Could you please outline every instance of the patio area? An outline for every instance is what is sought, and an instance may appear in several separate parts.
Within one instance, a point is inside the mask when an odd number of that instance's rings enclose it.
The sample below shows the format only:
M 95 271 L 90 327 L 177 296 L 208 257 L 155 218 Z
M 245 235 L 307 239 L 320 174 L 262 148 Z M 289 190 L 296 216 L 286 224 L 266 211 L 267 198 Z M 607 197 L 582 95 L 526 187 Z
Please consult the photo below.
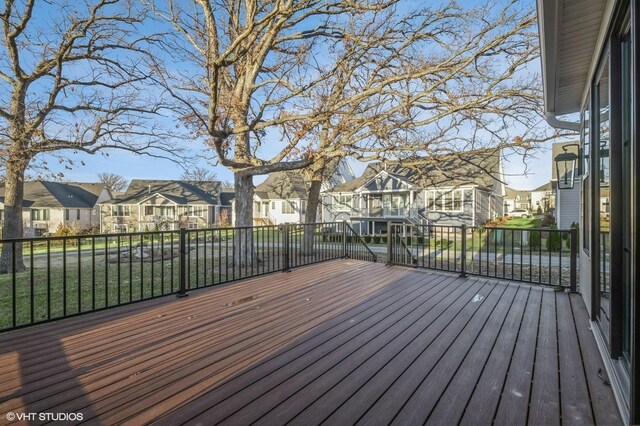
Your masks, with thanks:
M 6 413 L 82 413 L 83 420 L 93 423 L 226 424 L 419 424 L 622 424 L 580 295 L 519 283 L 406 268 L 346 259 L 326 262 L 195 291 L 183 299 L 170 296 L 7 333 L 0 335 L 0 424 L 8 423 Z

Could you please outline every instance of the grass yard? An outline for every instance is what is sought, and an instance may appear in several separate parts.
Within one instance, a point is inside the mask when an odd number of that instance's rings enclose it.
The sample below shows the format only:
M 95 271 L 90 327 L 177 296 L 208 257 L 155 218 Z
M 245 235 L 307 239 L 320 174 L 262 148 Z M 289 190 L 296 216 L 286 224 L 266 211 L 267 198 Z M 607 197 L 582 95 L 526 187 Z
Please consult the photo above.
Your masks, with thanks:
M 507 221 L 501 224 L 499 227 L 510 228 L 528 229 L 535 228 L 540 228 L 542 219 L 533 217 L 535 218 L 511 218 Z
M 15 279 L 10 275 L 0 275 L 0 329 L 13 327 L 14 296 L 15 297 L 16 325 L 35 323 L 51 318 L 56 318 L 174 293 L 179 290 L 179 258 L 171 254 L 171 245 L 167 242 L 169 256 L 156 256 L 153 262 L 139 259 L 126 243 L 118 249 L 113 247 L 109 249 L 91 250 L 67 250 L 66 256 L 59 252 L 44 255 L 24 256 L 28 271 L 14 275 Z M 279 244 L 280 236 L 273 233 L 261 232 L 253 236 L 259 262 L 252 267 L 235 267 L 229 264 L 234 249 L 232 239 L 213 241 L 189 241 L 190 250 L 187 257 L 187 288 L 193 288 L 230 281 L 282 269 L 285 265 L 283 245 Z M 319 235 L 316 239 L 314 254 L 310 256 L 303 254 L 300 248 L 301 237 L 295 238 L 290 251 L 290 266 L 294 267 L 300 265 L 339 256 L 343 249 L 342 243 Z

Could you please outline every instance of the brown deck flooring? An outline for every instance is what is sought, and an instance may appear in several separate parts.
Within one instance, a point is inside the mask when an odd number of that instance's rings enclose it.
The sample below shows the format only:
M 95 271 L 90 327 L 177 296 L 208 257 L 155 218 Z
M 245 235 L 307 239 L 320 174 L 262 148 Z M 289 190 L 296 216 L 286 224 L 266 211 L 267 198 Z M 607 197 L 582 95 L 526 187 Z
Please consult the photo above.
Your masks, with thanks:
M 602 367 L 581 297 L 529 285 L 510 284 L 474 277 L 463 279 L 453 275 L 342 259 L 196 292 L 184 299 L 166 298 L 0 335 L 0 423 L 6 422 L 5 412 L 82 412 L 85 421 L 102 424 L 158 422 L 162 424 L 324 424 L 525 424 L 621 424 L 611 389 L 597 376 Z

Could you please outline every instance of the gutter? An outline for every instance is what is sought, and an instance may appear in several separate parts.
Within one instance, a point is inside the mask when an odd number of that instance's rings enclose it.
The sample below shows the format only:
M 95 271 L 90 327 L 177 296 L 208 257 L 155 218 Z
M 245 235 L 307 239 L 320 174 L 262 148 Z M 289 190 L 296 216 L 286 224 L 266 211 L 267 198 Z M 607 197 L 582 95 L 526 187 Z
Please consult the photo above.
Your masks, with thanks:
M 560 120 L 556 117 L 554 113 L 546 111 L 545 114 L 545 118 L 548 124 L 554 128 L 568 130 L 572 131 L 579 132 L 581 127 L 579 122 L 575 122 Z

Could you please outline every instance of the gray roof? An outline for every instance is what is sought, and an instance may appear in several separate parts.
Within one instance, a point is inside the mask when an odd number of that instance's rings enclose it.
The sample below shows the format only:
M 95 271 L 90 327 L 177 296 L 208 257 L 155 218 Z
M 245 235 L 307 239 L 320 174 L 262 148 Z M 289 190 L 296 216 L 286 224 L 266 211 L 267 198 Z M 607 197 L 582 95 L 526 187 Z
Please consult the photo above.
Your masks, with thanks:
M 180 205 L 193 204 L 202 204 L 217 205 L 219 200 L 220 186 L 220 181 L 191 181 L 169 180 L 147 180 L 133 179 L 124 194 L 105 203 L 120 204 L 137 204 L 152 196 L 159 195 L 164 197 Z
M 436 156 L 412 161 L 416 166 L 407 167 L 396 165 L 385 166 L 383 162 L 370 163 L 361 176 L 348 182 L 335 186 L 331 191 L 338 192 L 351 192 L 363 186 L 383 170 L 395 177 L 419 188 L 442 187 L 458 187 L 468 185 L 474 185 L 490 189 L 500 177 L 501 154 L 500 150 L 476 150 L 447 155 Z
M 255 195 L 262 199 L 279 199 L 302 198 L 306 198 L 308 187 L 304 179 L 302 171 L 298 170 L 294 171 L 289 171 L 275 172 L 270 174 L 265 181 L 255 187 Z
M 235 189 L 233 188 L 222 188 L 220 194 L 220 205 L 225 206 L 231 206 L 232 201 L 235 199 Z
M 551 191 L 555 189 L 555 182 L 552 182 L 550 181 L 530 191 L 533 192 L 542 192 Z
M 24 183 L 24 198 L 23 207 L 40 208 L 93 208 L 105 187 L 104 183 L 65 182 L 33 181 Z M 5 189 L 3 185 L 0 189 L 0 201 L 4 202 L 4 197 Z
M 517 190 L 506 186 L 505 191 L 505 199 L 513 199 L 526 200 L 530 197 L 531 191 L 527 190 Z

